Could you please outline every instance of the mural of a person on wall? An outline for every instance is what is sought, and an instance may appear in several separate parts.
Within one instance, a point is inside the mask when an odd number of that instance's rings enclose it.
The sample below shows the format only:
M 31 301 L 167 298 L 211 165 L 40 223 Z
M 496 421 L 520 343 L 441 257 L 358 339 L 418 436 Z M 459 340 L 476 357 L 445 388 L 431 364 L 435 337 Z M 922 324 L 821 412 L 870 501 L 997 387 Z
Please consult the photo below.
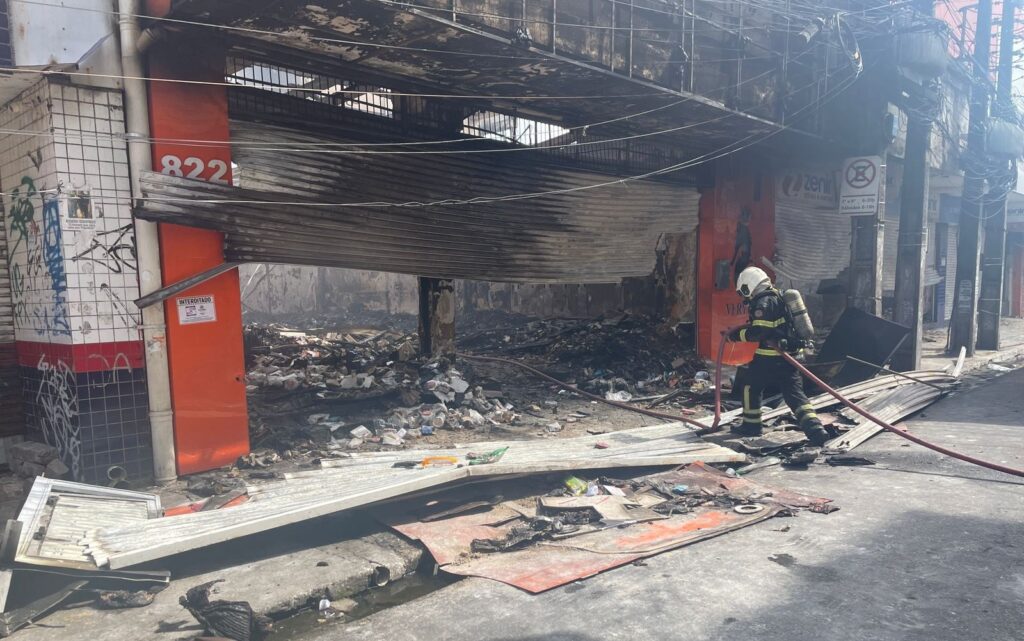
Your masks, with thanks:
M 743 206 L 737 226 L 732 263 L 734 268 L 734 283 L 738 281 L 738 277 L 743 270 L 750 265 L 753 247 L 752 248 L 753 241 L 749 226 L 751 218 L 751 211 L 747 208 Z

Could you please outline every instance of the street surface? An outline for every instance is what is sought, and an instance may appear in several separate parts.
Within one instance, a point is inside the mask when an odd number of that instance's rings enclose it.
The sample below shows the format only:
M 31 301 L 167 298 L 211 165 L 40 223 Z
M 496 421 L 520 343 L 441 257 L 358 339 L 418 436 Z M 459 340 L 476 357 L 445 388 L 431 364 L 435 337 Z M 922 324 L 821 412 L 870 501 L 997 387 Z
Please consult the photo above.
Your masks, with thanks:
M 884 433 L 854 451 L 877 462 L 877 466 L 853 468 L 818 465 L 802 472 L 775 468 L 755 473 L 760 481 L 835 499 L 841 510 L 829 515 L 803 513 L 797 518 L 781 518 L 648 560 L 644 566 L 630 566 L 535 596 L 496 582 L 473 578 L 347 625 L 322 627 L 306 636 L 310 640 L 590 641 L 648 639 L 799 641 L 889 641 L 1018 640 L 1024 627 L 1024 481 L 945 458 Z M 1018 371 L 938 403 L 909 424 L 910 429 L 944 445 L 1017 467 L 1024 467 L 1024 371 Z

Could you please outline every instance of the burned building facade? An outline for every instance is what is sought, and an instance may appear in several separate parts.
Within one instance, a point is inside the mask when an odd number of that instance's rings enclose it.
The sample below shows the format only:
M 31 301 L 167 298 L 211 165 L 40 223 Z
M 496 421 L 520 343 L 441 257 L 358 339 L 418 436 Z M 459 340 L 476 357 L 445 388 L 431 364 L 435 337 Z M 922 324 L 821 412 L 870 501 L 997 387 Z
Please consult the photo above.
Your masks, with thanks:
M 532 0 L 514 5 L 486 0 L 326 3 L 206 0 L 84 1 L 76 8 L 20 5 L 21 17 L 60 26 L 86 17 L 92 37 L 42 55 L 38 42 L 12 41 L 15 71 L 2 81 L 0 160 L 7 256 L 0 330 L 5 437 L 42 439 L 56 446 L 77 480 L 162 479 L 230 464 L 249 450 L 242 329 L 243 299 L 255 311 L 295 311 L 351 305 L 419 315 L 423 333 L 448 346 L 460 313 L 493 309 L 537 315 L 590 316 L 613 309 L 631 309 L 694 325 L 694 346 L 705 357 L 716 352 L 721 330 L 746 318 L 732 284 L 742 266 L 756 263 L 809 295 L 816 321 L 826 327 L 847 304 L 881 314 L 895 272 L 891 252 L 907 107 L 891 89 L 908 32 L 946 43 L 941 22 L 906 18 L 906 8 L 850 1 L 841 10 L 812 3 L 631 0 Z M 965 80 L 945 70 L 941 120 L 949 135 L 933 138 L 933 191 L 925 284 L 928 319 L 942 323 L 952 305 L 949 255 L 957 234 L 943 207 L 956 189 Z M 1009 261 L 1008 308 L 1020 314 L 1022 255 L 1018 237 Z M 727 359 L 741 362 L 747 348 L 735 348 Z

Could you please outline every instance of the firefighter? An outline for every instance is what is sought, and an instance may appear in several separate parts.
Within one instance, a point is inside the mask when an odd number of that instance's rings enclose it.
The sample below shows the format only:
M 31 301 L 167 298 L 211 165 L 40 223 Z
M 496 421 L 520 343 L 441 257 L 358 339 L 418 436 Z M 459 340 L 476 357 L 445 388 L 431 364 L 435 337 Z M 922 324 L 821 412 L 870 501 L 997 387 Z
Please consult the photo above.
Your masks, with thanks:
M 802 375 L 780 355 L 778 349 L 782 349 L 793 355 L 802 352 L 803 342 L 796 333 L 783 296 L 773 285 L 766 272 L 756 267 L 746 267 L 737 278 L 737 291 L 749 308 L 749 323 L 728 333 L 726 337 L 728 341 L 757 342 L 758 348 L 749 366 L 745 383 L 742 388 L 743 406 L 743 417 L 741 425 L 732 428 L 732 432 L 742 436 L 758 436 L 762 434 L 761 408 L 762 392 L 769 385 L 776 384 L 780 386 L 785 401 L 796 417 L 800 428 L 814 446 L 821 446 L 833 436 L 823 426 L 804 392 Z

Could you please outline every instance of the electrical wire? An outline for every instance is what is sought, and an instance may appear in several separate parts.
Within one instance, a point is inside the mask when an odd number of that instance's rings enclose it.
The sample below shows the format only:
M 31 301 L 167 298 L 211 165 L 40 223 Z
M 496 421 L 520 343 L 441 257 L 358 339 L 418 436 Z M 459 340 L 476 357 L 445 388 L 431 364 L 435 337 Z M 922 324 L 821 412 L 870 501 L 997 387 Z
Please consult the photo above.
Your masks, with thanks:
M 216 204 L 238 204 L 340 208 L 345 207 L 388 208 L 395 207 L 412 208 L 505 202 L 530 199 L 546 196 L 574 193 L 637 181 L 679 171 L 727 156 L 759 143 L 794 127 L 790 124 L 763 135 L 751 134 L 719 149 L 688 160 L 642 174 L 620 178 L 604 182 L 552 190 L 496 196 L 482 196 L 465 199 L 447 199 L 430 202 L 407 202 L 403 203 L 387 202 L 335 203 L 302 201 L 286 202 L 269 200 L 263 201 L 252 199 L 208 199 L 165 197 L 150 197 L 143 200 L 154 202 L 178 202 Z M 805 106 L 791 115 L 795 118 L 812 106 L 820 107 L 840 94 L 857 79 L 855 75 L 847 83 L 838 85 L 822 98 Z M 60 189 L 50 190 L 40 190 L 35 193 L 61 193 Z
M 251 149 L 280 149 L 284 151 L 295 151 L 301 148 L 314 149 L 312 153 L 390 154 L 415 153 L 420 154 L 499 153 L 553 150 L 567 148 L 577 148 L 638 139 L 670 133 L 717 122 L 734 116 L 745 115 L 739 112 L 733 113 L 699 122 L 663 130 L 600 140 L 575 142 L 557 145 L 524 146 L 509 148 L 478 150 L 447 150 L 432 152 L 380 151 L 366 151 L 361 148 L 393 147 L 450 144 L 466 142 L 495 142 L 485 137 L 466 137 L 455 139 L 432 141 L 414 141 L 375 143 L 263 143 L 227 140 L 223 141 L 190 139 L 146 138 L 136 138 L 125 135 L 105 134 L 84 132 L 69 134 L 0 130 L 0 134 L 39 137 L 88 140 L 116 140 L 120 142 L 141 142 L 171 144 L 186 144 L 190 146 L 220 148 L 227 146 Z M 581 131 L 585 133 L 592 128 L 637 117 L 696 100 L 696 95 L 658 107 L 608 120 L 567 128 L 566 133 Z M 771 75 L 775 70 L 769 70 L 745 80 L 737 85 L 733 83 L 712 91 L 720 91 L 745 85 Z M 337 148 L 356 148 L 360 151 L 339 152 L 319 150 Z M 797 93 L 812 85 L 807 85 L 793 93 Z
M 331 94 L 325 94 L 323 89 L 315 89 L 282 85 L 245 78 L 239 78 L 246 82 L 274 87 L 285 90 L 289 93 L 306 93 L 324 96 L 339 94 L 353 95 L 357 97 L 366 95 L 385 98 L 398 97 L 411 97 L 439 99 L 492 100 L 579 100 L 632 99 L 667 95 L 669 90 L 637 94 L 581 95 L 541 96 L 529 95 L 515 96 L 412 93 L 388 91 L 334 89 Z M 113 74 L 55 69 L 35 69 L 16 67 L 0 67 L 0 73 L 16 73 L 49 76 L 64 76 L 97 78 L 218 87 L 230 87 L 249 86 L 242 82 L 220 81 L 208 81 Z
M 438 54 L 471 56 L 482 58 L 512 59 L 520 61 L 527 60 L 554 60 L 551 56 L 532 57 L 443 50 L 331 38 L 321 36 L 307 35 L 302 38 L 306 41 L 355 47 L 365 47 Z M 248 27 L 215 24 L 206 22 L 167 17 L 151 16 L 143 14 L 124 14 L 139 19 L 174 24 L 200 27 L 272 37 L 276 39 L 293 40 L 298 39 L 279 32 Z M 678 17 L 685 17 L 698 20 L 731 33 L 730 27 L 716 23 L 709 19 L 686 12 L 682 15 L 678 13 L 638 6 L 616 0 L 605 0 L 615 5 L 621 5 L 636 9 Z M 114 16 L 120 16 L 119 12 L 85 7 L 74 7 L 35 0 L 9 0 L 21 4 L 88 12 Z M 831 7 L 823 7 L 824 9 L 850 16 L 863 14 L 886 8 L 891 8 L 911 3 L 914 0 L 899 0 L 899 1 L 859 11 L 849 12 L 843 9 Z M 773 49 L 752 41 L 751 44 L 776 53 Z

